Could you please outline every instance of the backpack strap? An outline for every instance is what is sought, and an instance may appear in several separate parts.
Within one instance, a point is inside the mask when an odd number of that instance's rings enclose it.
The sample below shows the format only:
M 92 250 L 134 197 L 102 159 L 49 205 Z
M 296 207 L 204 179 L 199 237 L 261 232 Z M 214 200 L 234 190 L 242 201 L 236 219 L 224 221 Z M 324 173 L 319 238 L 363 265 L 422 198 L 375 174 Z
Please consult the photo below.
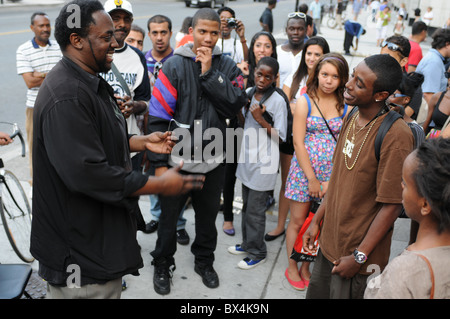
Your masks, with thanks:
M 304 96 L 307 102 L 308 108 L 308 112 L 307 117 L 309 117 L 311 112 L 311 102 L 309 97 L 307 93 L 306 93 L 302 96 Z
M 380 158 L 380 152 L 382 143 L 385 136 L 394 122 L 402 117 L 400 114 L 394 111 L 389 111 L 388 113 L 381 124 L 375 139 L 375 155 L 378 162 Z

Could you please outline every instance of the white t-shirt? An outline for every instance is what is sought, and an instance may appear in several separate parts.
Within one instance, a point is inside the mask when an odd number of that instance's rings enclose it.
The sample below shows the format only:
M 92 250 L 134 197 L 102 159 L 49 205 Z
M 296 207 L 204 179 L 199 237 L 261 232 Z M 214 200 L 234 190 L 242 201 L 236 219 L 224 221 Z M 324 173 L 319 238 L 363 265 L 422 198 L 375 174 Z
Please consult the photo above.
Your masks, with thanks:
M 221 50 L 223 55 L 226 55 L 233 59 L 236 63 L 241 63 L 244 59 L 244 55 L 242 43 L 241 43 L 239 38 L 237 36 L 235 37 L 231 37 L 228 39 L 219 38 L 216 44 Z
M 253 190 L 260 191 L 269 191 L 274 189 L 277 181 L 279 162 L 279 145 L 267 134 L 267 130 L 263 129 L 256 121 L 250 111 L 246 112 L 244 107 L 242 112 L 245 118 L 244 133 L 238 160 L 238 166 L 236 172 L 236 177 L 247 187 Z M 264 103 L 266 110 L 271 116 L 273 120 L 273 126 L 278 132 L 280 139 L 286 141 L 287 119 L 287 112 L 286 103 L 283 97 L 275 91 Z M 259 103 L 253 95 L 251 104 Z
M 287 52 L 281 48 L 281 44 L 276 47 L 277 53 L 277 60 L 279 64 L 279 68 L 280 82 L 279 87 L 282 88 L 284 82 L 288 75 L 296 72 L 300 64 L 302 55 L 302 50 L 296 56 L 291 52 Z
M 143 83 L 146 66 L 141 58 L 135 49 L 126 44 L 124 48 L 116 50 L 113 62 L 121 74 L 129 88 L 129 89 L 133 99 L 135 97 L 137 89 L 146 90 L 146 88 L 140 87 Z M 117 79 L 112 70 L 111 70 L 106 73 L 100 73 L 101 76 L 110 84 L 114 91 L 114 94 L 121 96 L 127 95 L 125 90 Z M 144 116 L 133 114 L 126 119 L 129 134 L 142 135 L 142 131 L 141 122 Z M 148 83 L 148 91 L 150 94 L 150 86 Z M 132 153 L 132 157 L 137 153 Z M 150 101 L 144 101 L 148 103 Z M 144 61 L 145 57 L 143 57 Z

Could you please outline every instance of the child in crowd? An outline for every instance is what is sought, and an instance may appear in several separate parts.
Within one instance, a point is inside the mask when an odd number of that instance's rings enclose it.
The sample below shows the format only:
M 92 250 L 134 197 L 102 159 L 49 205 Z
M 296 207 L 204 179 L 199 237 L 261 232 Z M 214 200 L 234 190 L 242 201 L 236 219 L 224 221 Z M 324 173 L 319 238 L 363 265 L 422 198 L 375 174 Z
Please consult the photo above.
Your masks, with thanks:
M 408 216 L 419 223 L 419 228 L 416 242 L 405 249 L 402 254 L 395 258 L 389 263 L 380 276 L 375 277 L 368 283 L 364 298 L 377 298 L 390 299 L 394 298 L 409 299 L 423 299 L 427 298 L 446 299 L 450 298 L 450 267 L 450 215 L 450 139 L 438 138 L 425 141 L 405 159 L 402 172 L 403 204 Z
M 309 270 L 309 262 L 303 262 L 299 273 L 296 259 L 289 258 L 298 234 L 307 216 L 312 201 L 319 201 L 326 193 L 332 168 L 332 157 L 343 119 L 347 112 L 347 106 L 344 102 L 343 95 L 349 72 L 349 67 L 344 57 L 339 54 L 331 53 L 322 56 L 315 65 L 307 81 L 307 92 L 298 99 L 294 115 L 293 131 L 295 152 L 291 164 L 290 170 L 286 184 L 285 196 L 290 199 L 290 209 L 291 215 L 286 234 L 286 246 L 289 262 L 285 275 L 289 283 L 297 290 L 304 290 L 308 285 L 311 274 Z
M 244 107 L 240 118 L 244 123 L 244 135 L 241 148 L 236 175 L 242 182 L 243 211 L 242 218 L 242 243 L 228 248 L 229 252 L 233 254 L 248 254 L 245 258 L 238 263 L 238 267 L 242 269 L 250 269 L 265 261 L 267 251 L 264 239 L 265 223 L 266 202 L 271 192 L 275 187 L 279 162 L 279 153 L 278 142 L 286 140 L 287 118 L 287 107 L 285 98 L 275 90 L 279 66 L 277 60 L 271 57 L 264 57 L 259 60 L 254 73 L 256 91 L 248 106 Z M 262 106 L 260 100 L 268 96 Z M 269 92 L 274 92 L 269 96 Z M 251 91 L 250 87 L 247 92 Z

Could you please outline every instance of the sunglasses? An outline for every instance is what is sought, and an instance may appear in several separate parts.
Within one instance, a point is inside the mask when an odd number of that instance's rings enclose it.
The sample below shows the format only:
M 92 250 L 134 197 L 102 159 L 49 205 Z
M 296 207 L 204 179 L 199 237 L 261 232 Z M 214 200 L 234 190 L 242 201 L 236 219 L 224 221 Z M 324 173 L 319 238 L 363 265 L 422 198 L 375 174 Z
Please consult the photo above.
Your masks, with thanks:
M 407 95 L 402 94 L 398 93 L 395 93 L 391 95 L 395 98 L 403 97 L 406 97 Z
M 156 62 L 154 66 L 154 70 L 153 74 L 156 80 L 158 78 L 159 72 L 162 68 L 162 64 L 159 60 L 158 62 Z
M 388 42 L 385 40 L 384 40 L 381 45 L 381 48 L 383 48 L 387 46 L 388 48 L 389 49 L 393 51 L 398 51 L 403 57 L 407 56 L 402 52 L 401 47 L 396 44 L 389 42 Z
M 305 22 L 307 18 L 305 13 L 301 12 L 293 12 L 288 14 L 288 18 L 293 18 L 297 17 L 305 20 Z

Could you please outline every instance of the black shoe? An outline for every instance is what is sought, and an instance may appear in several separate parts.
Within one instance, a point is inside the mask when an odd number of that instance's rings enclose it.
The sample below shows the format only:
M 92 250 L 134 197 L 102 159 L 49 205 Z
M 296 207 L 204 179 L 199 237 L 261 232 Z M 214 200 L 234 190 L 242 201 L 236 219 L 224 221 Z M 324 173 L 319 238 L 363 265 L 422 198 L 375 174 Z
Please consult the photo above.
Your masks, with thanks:
M 285 234 L 285 230 L 282 230 L 284 231 L 279 234 L 274 236 L 273 235 L 269 235 L 269 233 L 266 233 L 264 238 L 266 242 L 267 241 L 272 241 L 281 236 Z
M 177 242 L 181 245 L 188 245 L 190 240 L 190 238 L 188 234 L 185 229 L 179 229 L 181 230 L 177 230 Z
M 147 223 L 145 229 L 144 233 L 148 234 L 151 233 L 155 232 L 156 231 L 158 227 L 158 223 L 157 221 L 151 220 L 150 223 Z
M 210 288 L 215 288 L 219 286 L 219 280 L 218 276 L 216 272 L 213 268 L 212 265 L 195 265 L 194 271 L 202 277 L 202 281 L 206 287 Z
M 170 292 L 171 279 L 173 275 L 173 271 L 176 269 L 175 265 L 172 265 L 168 267 L 164 264 L 157 265 L 153 262 L 151 263 L 155 265 L 153 279 L 154 289 L 158 294 L 163 295 L 169 294 Z

